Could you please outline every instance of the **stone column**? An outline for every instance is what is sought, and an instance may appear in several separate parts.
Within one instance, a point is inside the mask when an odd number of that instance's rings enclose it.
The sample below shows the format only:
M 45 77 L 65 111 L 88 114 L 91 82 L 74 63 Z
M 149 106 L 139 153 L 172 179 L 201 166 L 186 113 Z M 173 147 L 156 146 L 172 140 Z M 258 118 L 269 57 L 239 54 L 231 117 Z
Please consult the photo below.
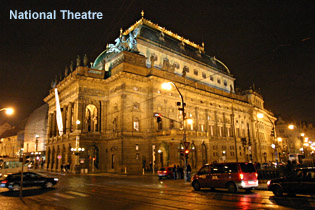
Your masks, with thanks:
M 67 119 L 66 124 L 66 133 L 70 133 L 71 129 L 71 124 L 72 124 L 71 120 L 72 118 L 71 114 L 72 108 L 72 103 L 69 103 L 67 108 L 66 119 Z
M 49 139 L 52 135 L 52 115 L 54 114 L 50 113 L 48 115 L 48 119 L 47 124 L 48 122 L 47 129 L 47 135 Z
M 57 131 L 56 126 L 56 111 L 54 111 L 54 113 L 52 115 L 52 123 L 51 121 L 52 125 L 52 136 L 56 136 Z
M 66 127 L 67 115 L 66 117 L 67 113 L 66 115 L 67 111 L 66 107 L 67 109 L 67 107 L 64 105 L 62 109 L 62 118 L 63 130 L 63 134 L 66 134 Z

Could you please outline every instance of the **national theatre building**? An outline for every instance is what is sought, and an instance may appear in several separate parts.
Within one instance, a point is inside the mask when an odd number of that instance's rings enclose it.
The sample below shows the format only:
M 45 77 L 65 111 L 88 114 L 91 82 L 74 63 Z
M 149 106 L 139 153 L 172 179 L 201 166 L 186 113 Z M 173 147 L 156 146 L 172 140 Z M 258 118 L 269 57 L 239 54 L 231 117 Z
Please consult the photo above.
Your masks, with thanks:
M 48 170 L 59 171 L 64 164 L 69 165 L 72 171 L 91 172 L 142 173 L 143 169 L 150 170 L 151 166 L 156 169 L 162 166 L 184 165 L 185 158 L 183 154 L 183 150 L 189 150 L 188 161 L 194 171 L 206 163 L 217 162 L 253 161 L 262 163 L 275 160 L 275 150 L 270 145 L 274 143 L 274 136 L 270 135 L 273 131 L 275 118 L 272 113 L 264 109 L 264 101 L 261 94 L 252 89 L 239 93 L 235 91 L 234 78 L 227 66 L 221 61 L 206 54 L 204 50 L 204 44 L 198 45 L 144 18 L 142 12 L 142 18 L 125 31 L 121 30 L 114 44 L 108 44 L 105 50 L 89 65 L 86 56 L 81 60 L 78 56 L 75 69 L 71 64 L 70 70 L 66 69 L 64 79 L 53 83 L 49 95 L 43 100 L 49 105 L 46 150 L 46 166 Z M 162 83 L 170 84 L 171 89 L 164 89 Z M 263 114 L 264 117 L 258 118 L 256 114 Z

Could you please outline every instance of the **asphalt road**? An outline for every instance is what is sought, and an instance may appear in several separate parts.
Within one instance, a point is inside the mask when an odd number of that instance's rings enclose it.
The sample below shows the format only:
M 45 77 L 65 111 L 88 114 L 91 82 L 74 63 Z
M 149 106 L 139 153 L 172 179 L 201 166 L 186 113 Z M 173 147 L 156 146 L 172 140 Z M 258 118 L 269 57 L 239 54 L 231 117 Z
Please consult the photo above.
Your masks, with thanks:
M 10 192 L 6 189 L 0 189 L 0 209 L 41 209 L 45 210 L 52 209 L 64 210 L 69 209 L 77 210 L 98 209 L 184 209 L 214 209 L 218 210 L 223 209 L 315 209 L 315 198 L 308 196 L 287 197 L 275 198 L 271 192 L 263 190 L 256 190 L 249 193 L 241 191 L 235 194 L 229 193 L 223 189 L 218 189 L 214 191 L 204 190 L 198 192 L 194 191 L 190 184 L 181 180 L 160 180 L 155 176 L 132 176 L 109 174 L 83 175 L 73 175 L 51 174 L 58 177 L 60 181 L 56 187 L 52 189 L 47 189 L 31 188 L 23 190 L 23 201 L 19 200 L 19 192 Z

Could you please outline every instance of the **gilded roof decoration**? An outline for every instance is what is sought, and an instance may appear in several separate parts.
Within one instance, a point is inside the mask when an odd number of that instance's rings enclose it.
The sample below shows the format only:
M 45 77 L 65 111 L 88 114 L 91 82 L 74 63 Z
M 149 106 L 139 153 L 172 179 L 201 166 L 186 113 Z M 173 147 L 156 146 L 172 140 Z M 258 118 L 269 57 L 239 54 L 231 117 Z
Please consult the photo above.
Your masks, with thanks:
M 144 13 L 143 11 L 141 12 L 142 18 L 139 20 L 133 25 L 123 32 L 123 35 L 127 35 L 128 34 L 140 25 L 142 25 L 144 24 L 149 26 L 157 30 L 161 31 L 161 32 L 170 36 L 184 43 L 200 50 L 203 52 L 204 52 L 204 43 L 202 43 L 202 46 L 199 45 L 187 39 L 186 39 L 179 35 L 168 30 L 164 27 L 159 26 L 159 25 L 152 22 L 151 21 L 144 18 Z

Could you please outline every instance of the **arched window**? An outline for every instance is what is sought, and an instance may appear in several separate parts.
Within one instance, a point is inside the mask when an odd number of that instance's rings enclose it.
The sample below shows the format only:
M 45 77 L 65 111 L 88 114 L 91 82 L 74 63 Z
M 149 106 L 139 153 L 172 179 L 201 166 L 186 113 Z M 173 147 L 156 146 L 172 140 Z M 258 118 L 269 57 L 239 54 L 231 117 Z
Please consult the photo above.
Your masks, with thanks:
M 98 131 L 98 124 L 97 113 L 97 109 L 95 105 L 89 104 L 86 108 L 85 116 L 86 126 L 88 132 L 93 132 Z

